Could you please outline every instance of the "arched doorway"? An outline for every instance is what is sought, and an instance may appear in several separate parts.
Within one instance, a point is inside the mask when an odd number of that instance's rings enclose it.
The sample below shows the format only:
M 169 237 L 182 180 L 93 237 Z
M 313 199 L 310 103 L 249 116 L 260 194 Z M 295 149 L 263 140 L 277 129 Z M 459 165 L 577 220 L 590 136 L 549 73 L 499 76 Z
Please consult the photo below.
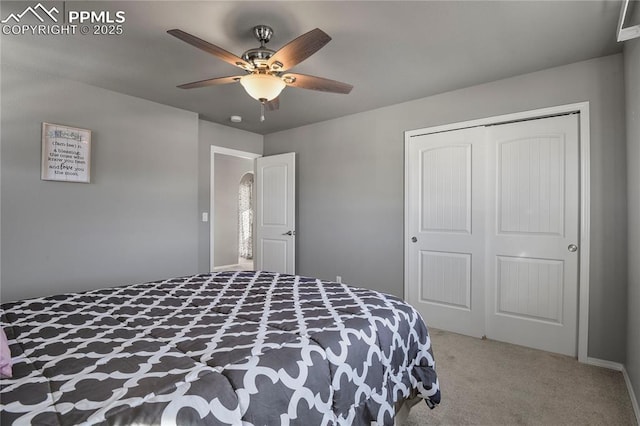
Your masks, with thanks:
M 253 269 L 253 251 L 254 209 L 253 191 L 254 181 L 254 174 L 251 172 L 247 172 L 242 177 L 239 184 L 238 191 L 238 260 L 239 264 L 248 269 Z

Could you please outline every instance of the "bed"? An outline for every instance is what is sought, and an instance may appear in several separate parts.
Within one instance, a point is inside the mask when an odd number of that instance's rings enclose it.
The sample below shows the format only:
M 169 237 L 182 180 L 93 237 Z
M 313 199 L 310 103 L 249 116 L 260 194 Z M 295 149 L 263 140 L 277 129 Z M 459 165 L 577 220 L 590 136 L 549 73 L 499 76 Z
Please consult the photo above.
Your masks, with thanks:
M 8 424 L 216 425 L 345 424 L 393 424 L 396 412 L 405 401 L 419 399 L 433 408 L 441 399 L 428 329 L 417 312 L 402 300 L 386 294 L 313 278 L 257 271 L 228 271 L 84 292 L 30 299 L 2 304 L 1 322 L 8 338 L 13 364 L 13 377 L 0 380 L 0 424 Z

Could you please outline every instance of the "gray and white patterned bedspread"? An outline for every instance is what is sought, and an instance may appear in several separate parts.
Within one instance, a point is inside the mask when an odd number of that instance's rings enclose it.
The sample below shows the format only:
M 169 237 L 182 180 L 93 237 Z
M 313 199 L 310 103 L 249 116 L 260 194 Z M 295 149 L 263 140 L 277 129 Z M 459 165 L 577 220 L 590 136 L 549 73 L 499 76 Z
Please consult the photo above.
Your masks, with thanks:
M 304 277 L 263 272 L 219 272 L 128 286 L 25 300 L 2 305 L 2 325 L 8 336 L 14 362 L 12 379 L 0 380 L 1 425 L 22 424 L 204 425 L 357 424 L 392 424 L 396 403 L 410 397 L 422 397 L 431 408 L 441 400 L 427 328 L 418 313 L 400 299 L 377 292 Z

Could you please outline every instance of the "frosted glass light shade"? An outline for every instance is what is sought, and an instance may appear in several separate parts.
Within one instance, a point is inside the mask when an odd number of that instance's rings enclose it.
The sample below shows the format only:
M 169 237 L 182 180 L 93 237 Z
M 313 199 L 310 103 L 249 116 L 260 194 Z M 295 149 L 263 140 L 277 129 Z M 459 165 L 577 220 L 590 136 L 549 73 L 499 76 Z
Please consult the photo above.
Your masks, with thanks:
M 270 101 L 279 96 L 279 95 L 286 85 L 280 78 L 267 74 L 251 74 L 241 77 L 240 82 L 248 94 L 255 99 L 261 101 L 265 100 Z

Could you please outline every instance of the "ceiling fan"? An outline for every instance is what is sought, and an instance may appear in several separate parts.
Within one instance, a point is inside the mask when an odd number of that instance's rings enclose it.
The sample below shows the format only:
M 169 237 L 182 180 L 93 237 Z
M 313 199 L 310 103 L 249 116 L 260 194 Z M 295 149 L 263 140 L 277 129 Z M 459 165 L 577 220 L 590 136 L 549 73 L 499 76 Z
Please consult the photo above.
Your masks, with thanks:
M 316 76 L 294 73 L 285 73 L 291 68 L 308 58 L 329 42 L 332 38 L 321 30 L 317 28 L 298 37 L 276 51 L 265 47 L 273 35 L 273 31 L 271 27 L 264 25 L 258 25 L 253 28 L 253 34 L 260 43 L 260 47 L 247 50 L 239 57 L 217 46 L 179 29 L 173 29 L 166 32 L 177 38 L 244 70 L 246 75 L 213 78 L 180 85 L 176 87 L 187 89 L 239 82 L 250 96 L 259 101 L 262 105 L 261 121 L 264 121 L 264 106 L 273 111 L 279 108 L 279 101 L 278 97 L 283 89 L 287 86 L 335 93 L 348 94 L 354 86 L 349 84 Z

